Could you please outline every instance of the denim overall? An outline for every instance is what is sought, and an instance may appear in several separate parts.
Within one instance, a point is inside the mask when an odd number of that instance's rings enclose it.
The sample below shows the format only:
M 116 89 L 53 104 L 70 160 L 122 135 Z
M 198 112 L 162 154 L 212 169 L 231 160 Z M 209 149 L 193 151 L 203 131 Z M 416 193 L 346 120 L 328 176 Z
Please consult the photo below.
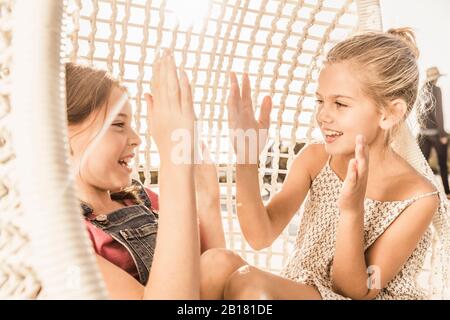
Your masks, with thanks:
M 121 244 L 128 250 L 134 261 L 139 275 L 139 280 L 141 284 L 146 285 L 148 280 L 154 254 L 156 243 L 156 238 L 158 227 L 158 214 L 153 211 L 150 200 L 143 186 L 140 182 L 133 180 L 131 184 L 139 186 L 139 198 L 143 204 L 141 205 L 131 205 L 112 212 L 107 215 L 99 215 L 90 219 L 89 216 L 92 212 L 91 208 L 85 204 L 81 204 L 85 218 L 89 220 L 94 226 L 104 231 Z

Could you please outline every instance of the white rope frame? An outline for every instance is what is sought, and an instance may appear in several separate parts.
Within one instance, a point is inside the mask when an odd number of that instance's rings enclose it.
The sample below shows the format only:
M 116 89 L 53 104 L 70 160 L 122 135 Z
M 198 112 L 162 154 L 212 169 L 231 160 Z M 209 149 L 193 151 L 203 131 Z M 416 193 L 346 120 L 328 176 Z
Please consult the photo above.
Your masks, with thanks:
M 34 298 L 40 289 L 40 284 L 27 258 L 29 251 L 28 247 L 29 240 L 28 236 L 21 226 L 21 221 L 24 217 L 24 213 L 20 205 L 18 186 L 15 174 L 17 170 L 12 142 L 11 121 L 11 99 L 10 95 L 11 85 L 11 78 L 10 73 L 13 53 L 11 44 L 12 40 L 12 1 L 0 1 L 0 214 L 0 299 L 11 298 Z
M 163 46 L 173 48 L 177 59 L 191 76 L 196 108 L 204 126 L 203 133 L 214 156 L 226 163 L 220 167 L 221 187 L 226 197 L 222 201 L 228 247 L 242 254 L 250 263 L 274 272 L 278 272 L 292 249 L 293 237 L 286 229 L 271 248 L 258 252 L 252 251 L 242 237 L 234 210 L 235 194 L 233 156 L 227 139 L 225 102 L 228 89 L 228 74 L 231 70 L 248 72 L 253 85 L 253 95 L 255 102 L 268 93 L 274 98 L 274 109 L 270 137 L 271 143 L 263 153 L 260 171 L 261 187 L 267 198 L 279 190 L 279 178 L 286 174 L 299 143 L 308 143 L 314 140 L 314 89 L 324 53 L 334 44 L 358 30 L 381 30 L 379 0 L 300 0 L 208 0 L 206 17 L 196 26 L 171 25 L 171 13 L 165 0 L 66 0 L 63 8 L 50 0 L 33 1 L 15 0 L 16 6 L 24 8 L 17 16 L 15 43 L 13 75 L 13 109 L 21 120 L 14 129 L 5 125 L 3 118 L 9 118 L 9 91 L 0 91 L 0 151 L 9 150 L 8 132 L 14 132 L 17 162 L 22 170 L 17 183 L 8 184 L 9 161 L 0 163 L 0 197 L 2 212 L 0 216 L 0 262 L 12 267 L 0 269 L 0 297 L 32 297 L 41 283 L 47 298 L 102 298 L 106 297 L 81 219 L 72 184 L 68 177 L 62 69 L 60 49 L 60 17 L 64 9 L 63 52 L 70 61 L 85 62 L 106 68 L 129 87 L 135 118 L 135 127 L 145 141 L 134 164 L 134 176 L 143 171 L 146 185 L 154 186 L 153 172 L 158 170 L 154 147 L 148 134 L 142 95 L 148 89 L 154 50 Z M 11 242 L 6 233 L 21 238 L 23 249 L 28 247 L 28 234 L 37 253 L 42 257 L 32 263 L 39 277 L 29 268 L 18 277 L 25 264 L 23 258 L 13 260 L 7 249 Z M 31 229 L 5 233 L 16 226 L 9 217 L 21 210 L 15 185 L 20 185 L 24 215 Z M 45 70 L 40 90 L 27 97 L 22 91 L 37 85 L 26 75 Z M 11 26 L 1 23 L 2 49 L 10 47 Z M 2 52 L 0 70 L 9 69 L 11 56 Z M 13 1 L 0 0 L 0 10 L 9 13 Z M 43 130 L 32 139 L 25 139 L 24 130 Z M 36 52 L 41 59 L 33 65 L 25 52 Z M 48 129 L 36 128 L 30 119 L 41 119 Z M 51 191 L 55 195 L 49 202 L 39 203 Z M 38 13 L 39 20 L 29 19 L 26 12 Z M 39 44 L 28 41 L 32 37 L 44 40 Z M 36 153 L 37 148 L 47 150 L 49 154 Z M 279 164 L 287 161 L 287 168 L 280 169 Z M 3 72 L 0 81 L 10 81 Z M 32 165 L 29 159 L 40 159 Z
M 61 41 L 63 4 L 49 0 L 32 1 L 18 0 L 13 3 L 13 20 L 11 85 L 12 117 L 13 121 L 9 127 L 13 136 L 17 165 L 15 175 L 20 192 L 21 207 L 17 206 L 23 213 L 18 234 L 25 233 L 30 241 L 28 245 L 21 246 L 31 256 L 18 265 L 19 269 L 27 259 L 37 275 L 26 282 L 9 277 L 8 281 L 18 281 L 18 287 L 8 298 L 29 298 L 33 292 L 43 298 L 98 299 L 106 298 L 106 293 L 82 219 L 81 209 L 75 196 L 74 181 L 69 173 L 67 139 L 67 122 L 65 109 L 65 81 Z M 2 238 L 4 235 L 4 215 L 2 211 Z M 15 244 L 10 240 L 6 244 L 7 248 Z M 7 293 L 1 284 L 2 295 Z M 40 285 L 35 284 L 39 278 Z M 2 254 L 7 252 L 2 248 Z

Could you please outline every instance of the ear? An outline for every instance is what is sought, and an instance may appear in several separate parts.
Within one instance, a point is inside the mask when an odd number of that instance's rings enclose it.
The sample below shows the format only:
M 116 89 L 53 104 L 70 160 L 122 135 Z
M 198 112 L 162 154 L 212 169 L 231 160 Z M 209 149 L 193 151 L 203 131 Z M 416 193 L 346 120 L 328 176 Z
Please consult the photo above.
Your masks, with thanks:
M 393 127 L 402 121 L 407 110 L 407 106 L 406 102 L 402 99 L 395 99 L 388 103 L 388 105 L 381 111 L 382 115 L 379 122 L 379 125 L 382 129 L 387 130 Z

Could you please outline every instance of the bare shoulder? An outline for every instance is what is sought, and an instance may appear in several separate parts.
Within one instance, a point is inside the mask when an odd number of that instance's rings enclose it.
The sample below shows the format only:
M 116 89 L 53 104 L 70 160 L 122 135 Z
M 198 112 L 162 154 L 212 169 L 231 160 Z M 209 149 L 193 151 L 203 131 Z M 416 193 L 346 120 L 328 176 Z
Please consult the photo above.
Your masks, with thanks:
M 314 144 L 309 144 L 302 148 L 295 160 L 295 163 L 301 163 L 302 167 L 306 168 L 312 180 L 315 178 L 320 171 L 325 165 L 327 161 L 329 156 L 326 151 L 324 144 L 320 143 L 312 143 Z
M 394 190 L 399 190 L 402 195 L 406 198 L 409 198 L 432 192 L 437 191 L 436 187 L 425 177 L 419 173 L 413 168 L 409 167 L 403 172 L 399 173 L 399 175 L 395 177 L 391 180 L 391 185 Z
M 404 199 L 415 199 L 405 210 L 402 214 L 404 222 L 408 224 L 409 228 L 416 228 L 423 231 L 431 222 L 439 207 L 440 203 L 439 194 L 432 194 L 437 191 L 434 185 L 418 172 L 412 169 L 413 172 L 404 174 L 404 176 L 398 179 L 397 190 L 402 190 Z
M 401 200 L 409 199 L 432 193 L 437 191 L 436 187 L 428 179 L 418 172 L 411 166 L 407 163 L 402 164 L 402 168 L 397 175 L 395 175 L 390 178 L 388 192 L 395 195 Z M 439 205 L 439 196 L 437 194 L 424 197 L 416 201 L 416 206 L 421 206 L 423 205 L 432 209 Z

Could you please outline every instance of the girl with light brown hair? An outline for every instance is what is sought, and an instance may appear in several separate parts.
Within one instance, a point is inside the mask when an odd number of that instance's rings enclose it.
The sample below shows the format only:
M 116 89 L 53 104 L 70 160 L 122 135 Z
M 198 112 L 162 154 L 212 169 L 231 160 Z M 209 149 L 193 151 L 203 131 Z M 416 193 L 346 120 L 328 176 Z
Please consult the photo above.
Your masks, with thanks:
M 141 141 L 132 124 L 132 111 L 125 88 L 105 71 L 73 64 L 66 64 L 67 108 L 72 167 L 86 226 L 94 247 L 98 264 L 110 297 L 121 299 L 199 299 L 199 259 L 201 252 L 213 247 L 224 247 L 225 243 L 220 213 L 218 180 L 214 164 L 178 164 L 171 160 L 171 150 L 174 144 L 169 133 L 176 130 L 184 130 L 188 135 L 193 136 L 195 118 L 190 86 L 186 74 L 182 71 L 178 77 L 173 56 L 169 51 L 165 51 L 162 57 L 157 56 L 153 64 L 152 85 L 152 95 L 146 94 L 148 124 L 160 154 L 159 198 L 139 181 L 131 179 L 132 170 L 130 164 Z M 193 153 L 194 143 L 189 146 Z

